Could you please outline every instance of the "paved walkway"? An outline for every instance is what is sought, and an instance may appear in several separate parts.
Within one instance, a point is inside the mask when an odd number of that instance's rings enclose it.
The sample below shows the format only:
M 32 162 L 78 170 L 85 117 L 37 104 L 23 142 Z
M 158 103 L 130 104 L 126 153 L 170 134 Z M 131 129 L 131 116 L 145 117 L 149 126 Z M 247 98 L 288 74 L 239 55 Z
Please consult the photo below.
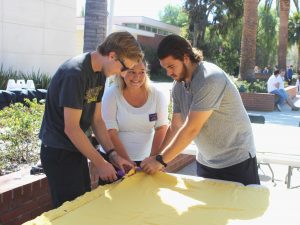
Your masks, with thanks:
M 288 105 L 284 105 L 281 112 L 277 111 L 268 112 L 254 111 L 248 111 L 248 113 L 261 115 L 265 117 L 265 123 L 277 124 L 289 126 L 295 126 L 300 128 L 300 111 L 292 111 Z M 287 188 L 285 183 L 286 177 L 288 170 L 288 166 L 275 165 L 271 165 L 275 175 L 275 180 L 274 184 L 271 180 L 271 173 L 267 166 L 262 165 L 259 171 L 261 182 L 264 185 L 271 188 L 280 188 L 285 189 Z M 294 169 L 292 177 L 291 188 L 295 188 L 300 190 L 300 169 Z M 196 175 L 196 163 L 194 162 L 177 172 L 178 173 L 188 175 Z M 172 83 L 155 83 L 155 85 L 161 90 L 169 97 L 169 91 L 172 87 Z M 300 144 L 299 140 L 288 140 L 288 134 L 282 134 L 282 141 L 299 141 L 299 152 L 300 150 Z M 300 97 L 298 94 L 297 99 L 300 99 Z
M 265 122 L 268 123 L 284 125 L 291 126 L 295 126 L 300 127 L 300 111 L 292 111 L 290 107 L 286 104 L 285 105 L 280 108 L 282 108 L 281 112 L 277 111 L 267 112 L 253 111 L 249 111 L 249 113 L 263 115 L 265 118 Z M 296 99 L 300 99 L 300 95 L 297 95 Z

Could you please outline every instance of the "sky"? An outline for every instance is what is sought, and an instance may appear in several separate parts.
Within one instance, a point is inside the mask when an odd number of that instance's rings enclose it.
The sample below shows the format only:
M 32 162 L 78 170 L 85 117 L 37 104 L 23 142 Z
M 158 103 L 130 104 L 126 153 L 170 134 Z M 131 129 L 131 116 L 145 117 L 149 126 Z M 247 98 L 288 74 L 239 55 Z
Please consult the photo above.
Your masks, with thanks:
M 182 5 L 184 1 L 182 0 L 114 0 L 115 4 L 114 5 L 114 16 L 143 16 L 158 20 L 159 18 L 159 11 L 163 10 L 163 9 L 167 4 L 178 5 Z M 80 15 L 81 8 L 85 5 L 85 0 L 77 0 L 77 15 Z M 108 0 L 108 7 L 110 4 L 110 0 Z
M 115 4 L 114 5 L 114 16 L 143 16 L 158 20 L 159 20 L 159 11 L 163 10 L 163 9 L 167 4 L 178 5 L 183 5 L 184 0 L 114 0 Z M 84 7 L 85 5 L 85 0 L 77 0 L 77 15 L 79 16 L 83 5 Z M 295 7 L 293 2 L 291 2 L 291 12 L 295 11 Z M 273 6 L 275 9 L 275 2 L 277 1 L 273 1 Z M 110 4 L 110 0 L 106 0 L 108 1 L 108 8 Z

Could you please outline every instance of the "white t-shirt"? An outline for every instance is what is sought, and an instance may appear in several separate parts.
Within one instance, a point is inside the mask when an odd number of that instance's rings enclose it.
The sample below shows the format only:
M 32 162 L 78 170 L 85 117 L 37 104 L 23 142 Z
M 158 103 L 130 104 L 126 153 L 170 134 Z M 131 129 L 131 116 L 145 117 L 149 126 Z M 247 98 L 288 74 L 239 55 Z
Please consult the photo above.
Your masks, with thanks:
M 267 88 L 269 93 L 270 93 L 275 90 L 278 89 L 275 85 L 279 82 L 279 89 L 284 89 L 284 83 L 282 77 L 279 75 L 276 77 L 273 73 L 272 77 L 271 75 L 267 82 Z
M 117 86 L 113 85 L 105 91 L 102 101 L 102 113 L 103 119 L 108 129 L 115 129 L 118 131 L 118 135 L 126 150 L 131 160 L 136 161 L 141 161 L 150 155 L 154 133 L 154 128 L 169 124 L 168 123 L 168 102 L 166 96 L 155 88 L 151 86 L 147 101 L 143 106 L 138 108 L 134 107 L 128 103 Z

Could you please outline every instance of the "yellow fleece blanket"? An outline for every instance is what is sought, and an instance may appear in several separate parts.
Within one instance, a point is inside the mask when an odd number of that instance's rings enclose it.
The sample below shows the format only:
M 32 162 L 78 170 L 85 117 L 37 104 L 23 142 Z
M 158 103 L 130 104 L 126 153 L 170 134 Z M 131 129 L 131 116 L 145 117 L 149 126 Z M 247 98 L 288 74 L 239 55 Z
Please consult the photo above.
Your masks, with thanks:
M 99 225 L 175 225 L 179 224 L 186 225 L 214 225 L 237 224 L 279 224 L 274 222 L 278 221 L 278 215 L 266 212 L 269 208 L 269 189 L 261 187 L 246 187 L 235 183 L 210 180 L 195 177 L 172 175 L 160 172 L 152 176 L 139 171 L 138 173 L 114 184 L 102 186 L 78 198 L 71 202 L 66 202 L 60 207 L 45 213 L 33 220 L 24 224 L 29 225 Z

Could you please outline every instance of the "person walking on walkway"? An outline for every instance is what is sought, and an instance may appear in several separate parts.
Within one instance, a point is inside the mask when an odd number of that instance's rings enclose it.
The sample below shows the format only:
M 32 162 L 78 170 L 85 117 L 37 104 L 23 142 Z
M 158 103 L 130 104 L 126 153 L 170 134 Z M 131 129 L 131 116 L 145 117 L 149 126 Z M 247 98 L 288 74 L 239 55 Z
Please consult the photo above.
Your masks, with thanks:
M 286 79 L 288 83 L 288 85 L 291 85 L 292 84 L 293 72 L 293 65 L 290 65 L 287 70 L 286 73 Z

